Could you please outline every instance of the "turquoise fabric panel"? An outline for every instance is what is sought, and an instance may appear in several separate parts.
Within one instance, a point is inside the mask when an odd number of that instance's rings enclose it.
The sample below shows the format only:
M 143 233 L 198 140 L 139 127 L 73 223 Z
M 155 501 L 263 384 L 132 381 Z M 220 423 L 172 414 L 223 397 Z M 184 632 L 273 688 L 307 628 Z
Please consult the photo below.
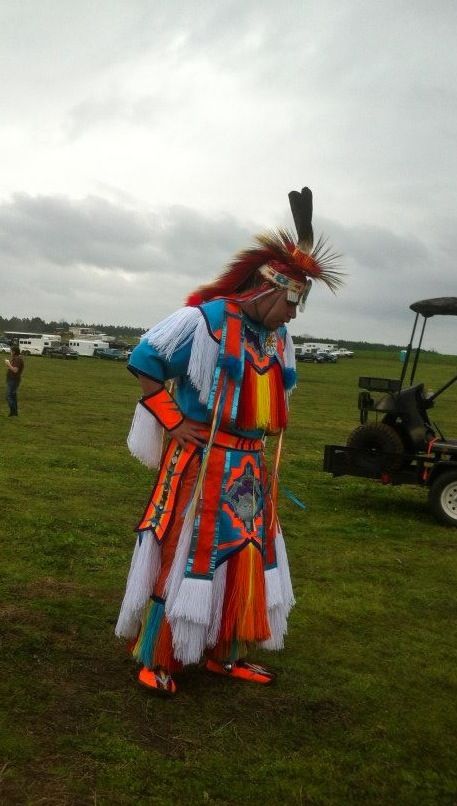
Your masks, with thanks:
M 154 379 L 161 381 L 169 380 L 186 374 L 191 351 L 191 341 L 180 348 L 167 360 L 160 356 L 156 348 L 150 345 L 146 339 L 143 339 L 135 348 L 131 354 L 128 366 L 131 371 L 146 375 Z
M 200 308 L 204 316 L 210 331 L 214 334 L 216 331 L 221 329 L 223 325 L 225 310 L 225 300 L 223 299 L 209 301 L 201 305 Z

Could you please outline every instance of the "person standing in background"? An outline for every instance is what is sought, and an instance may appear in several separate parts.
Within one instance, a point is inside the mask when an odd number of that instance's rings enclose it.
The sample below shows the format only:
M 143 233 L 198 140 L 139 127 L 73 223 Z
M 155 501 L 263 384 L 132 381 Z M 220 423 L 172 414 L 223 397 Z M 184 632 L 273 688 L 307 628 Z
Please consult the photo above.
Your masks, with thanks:
M 5 363 L 7 368 L 6 385 L 6 399 L 10 409 L 9 416 L 18 416 L 17 390 L 19 386 L 24 366 L 24 362 L 20 354 L 20 349 L 16 346 L 11 346 L 11 359 L 5 359 Z

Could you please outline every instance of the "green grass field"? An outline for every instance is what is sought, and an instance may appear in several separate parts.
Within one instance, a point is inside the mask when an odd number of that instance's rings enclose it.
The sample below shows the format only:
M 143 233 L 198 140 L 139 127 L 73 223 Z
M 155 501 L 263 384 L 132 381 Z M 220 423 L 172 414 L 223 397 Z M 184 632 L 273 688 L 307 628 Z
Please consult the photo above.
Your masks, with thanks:
M 398 378 L 400 366 L 396 358 L 380 352 L 332 365 L 302 365 L 283 457 L 281 481 L 308 505 L 305 513 L 285 498 L 279 502 L 297 600 L 283 654 L 256 654 L 280 673 L 274 689 L 260 689 L 209 676 L 195 667 L 180 678 L 180 693 L 174 701 L 159 700 L 136 684 L 137 668 L 113 633 L 134 541 L 132 529 L 149 495 L 151 474 L 130 456 L 124 444 L 137 394 L 136 384 L 121 365 L 89 359 L 67 362 L 29 357 L 20 394 L 20 417 L 7 419 L 6 403 L 0 417 L 2 530 L 0 776 L 2 804 L 98 804 L 350 804 L 457 804 L 456 614 L 457 531 L 438 525 L 429 513 L 425 491 L 411 487 L 388 488 L 353 478 L 334 479 L 321 472 L 323 445 L 343 442 L 357 422 L 357 377 L 364 374 Z M 418 378 L 434 390 L 457 370 L 457 359 L 428 355 Z M 434 416 L 447 435 L 457 437 L 457 390 L 437 404 Z

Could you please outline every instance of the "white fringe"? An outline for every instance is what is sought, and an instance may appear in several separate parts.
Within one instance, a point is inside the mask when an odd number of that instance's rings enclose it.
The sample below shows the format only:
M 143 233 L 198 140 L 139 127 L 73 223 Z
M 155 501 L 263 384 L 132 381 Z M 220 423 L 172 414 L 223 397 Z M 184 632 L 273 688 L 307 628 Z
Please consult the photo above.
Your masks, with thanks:
M 280 531 L 278 531 L 275 542 L 276 558 L 281 584 L 282 596 L 286 614 L 287 615 L 295 604 L 295 598 L 293 592 L 286 549 L 284 539 Z
M 165 610 L 168 619 L 180 588 L 184 575 L 192 538 L 194 521 L 194 517 L 189 508 L 185 517 L 172 564 L 165 586 L 166 605 Z
M 162 452 L 164 429 L 157 419 L 139 403 L 138 403 L 135 409 L 130 431 L 127 440 L 127 444 L 131 454 L 150 469 L 159 467 Z
M 202 624 L 208 627 L 210 622 L 212 599 L 212 580 L 208 579 L 192 578 L 185 577 L 182 582 L 177 596 L 170 611 L 168 618 L 173 632 L 173 623 L 180 619 L 184 619 L 190 622 L 198 624 Z
M 206 404 L 212 387 L 219 351 L 219 344 L 209 335 L 205 318 L 201 314 L 201 318 L 195 330 L 190 359 L 188 367 L 188 375 L 193 386 L 200 391 L 199 400 L 202 404 Z
M 265 575 L 268 617 L 271 635 L 269 639 L 260 643 L 261 647 L 268 650 L 279 650 L 284 648 L 284 637 L 287 633 L 287 617 L 292 607 L 295 603 L 292 587 L 287 556 L 284 539 L 280 531 L 278 531 L 275 541 L 277 568 L 266 570 Z
M 286 333 L 284 359 L 285 367 L 296 370 L 296 363 L 295 348 L 292 339 L 288 331 Z
M 208 626 L 210 621 L 211 612 L 212 580 L 184 578 L 168 618 L 172 633 L 174 654 L 176 658 L 186 664 L 199 662 L 207 643 Z
M 146 339 L 150 345 L 154 346 L 162 357 L 168 360 L 176 350 L 185 345 L 191 338 L 202 316 L 199 309 L 191 306 L 187 306 L 179 309 L 154 326 L 141 337 L 141 340 Z
M 227 567 L 227 562 L 223 562 L 216 570 L 214 576 L 212 586 L 212 605 L 210 623 L 207 640 L 207 646 L 211 648 L 215 646 L 219 637 L 223 606 L 225 594 Z
M 279 605 L 284 606 L 280 574 L 278 568 L 277 567 L 266 570 L 264 574 L 265 578 L 266 598 L 267 608 L 270 609 Z
M 215 646 L 219 636 L 225 591 L 227 563 L 224 563 L 216 569 L 213 580 L 205 580 L 184 578 L 168 618 L 170 623 L 173 639 L 173 648 L 175 657 L 185 664 L 196 663 L 200 660 L 206 648 Z
M 279 605 L 268 610 L 268 617 L 271 635 L 269 639 L 260 643 L 260 645 L 263 649 L 272 650 L 279 650 L 284 648 L 284 637 L 287 632 L 287 618 L 285 612 L 284 606 Z
M 130 639 L 136 637 L 140 625 L 142 612 L 152 592 L 160 567 L 160 548 L 151 531 L 147 530 L 142 534 L 141 546 L 139 536 L 136 542 L 126 585 L 126 589 L 115 631 L 116 636 Z
M 202 624 L 198 624 L 179 617 L 172 626 L 173 638 L 173 650 L 174 656 L 184 664 L 198 663 L 203 655 L 206 646 L 207 634 L 207 627 Z

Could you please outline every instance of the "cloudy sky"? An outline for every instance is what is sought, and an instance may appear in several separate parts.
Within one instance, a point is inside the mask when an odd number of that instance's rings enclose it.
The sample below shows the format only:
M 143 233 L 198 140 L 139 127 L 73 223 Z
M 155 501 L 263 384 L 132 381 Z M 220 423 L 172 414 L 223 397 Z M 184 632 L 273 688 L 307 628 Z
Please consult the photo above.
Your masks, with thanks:
M 0 143 L 2 168 L 0 178 L 0 314 L 148 326 L 180 305 L 189 290 L 218 272 L 237 250 L 248 245 L 256 231 L 291 223 L 287 193 L 306 184 L 314 190 L 314 231 L 323 232 L 344 256 L 346 287 L 335 297 L 325 289 L 314 288 L 305 313 L 294 323 L 293 332 L 323 337 L 405 343 L 413 320 L 408 305 L 419 298 L 456 295 L 457 131 L 456 100 L 457 50 L 457 3 L 453 0 L 251 0 L 20 0 L 0 0 Z M 430 328 L 429 346 L 457 353 L 454 320 Z

